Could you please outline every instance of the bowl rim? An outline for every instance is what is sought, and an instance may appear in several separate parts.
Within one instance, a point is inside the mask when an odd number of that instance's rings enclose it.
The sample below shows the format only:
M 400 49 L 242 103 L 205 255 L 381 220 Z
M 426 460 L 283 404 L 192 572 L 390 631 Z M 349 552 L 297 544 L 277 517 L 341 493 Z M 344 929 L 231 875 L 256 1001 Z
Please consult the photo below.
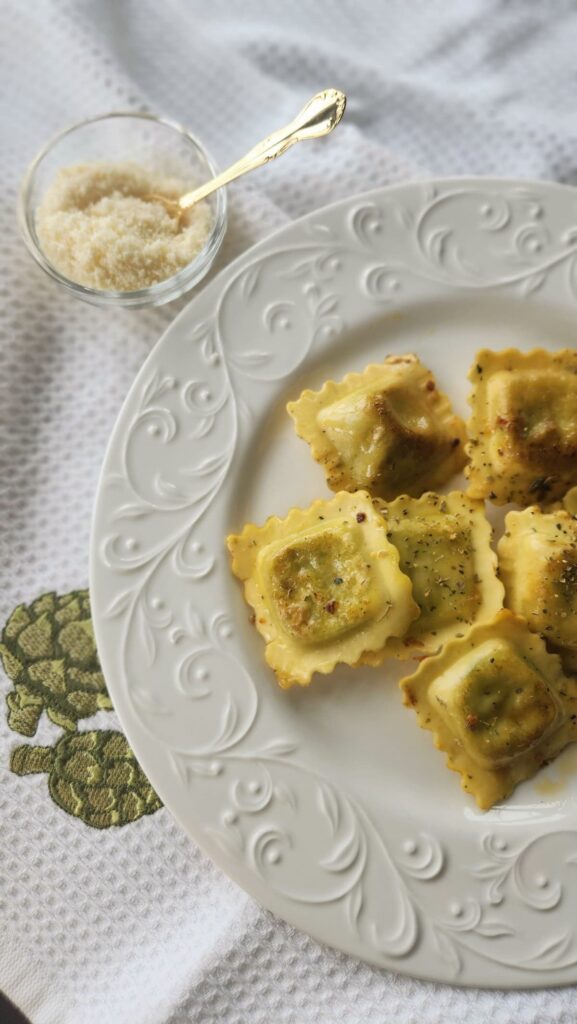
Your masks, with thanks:
M 143 288 L 129 291 L 93 288 L 77 283 L 56 269 L 37 241 L 30 220 L 35 211 L 31 211 L 30 194 L 35 175 L 41 162 L 62 140 L 79 129 L 98 122 L 126 118 L 148 121 L 170 128 L 186 139 L 202 155 L 213 178 L 219 173 L 218 167 L 211 154 L 195 134 L 176 121 L 149 112 L 111 111 L 72 123 L 50 138 L 37 153 L 26 169 L 19 188 L 17 206 L 18 223 L 27 249 L 45 272 L 69 291 L 89 302 L 100 305 L 128 306 L 159 305 L 179 297 L 201 280 L 209 270 L 223 241 L 227 224 L 227 195 L 224 187 L 217 190 L 214 222 L 205 243 L 193 260 L 176 273 L 165 279 Z

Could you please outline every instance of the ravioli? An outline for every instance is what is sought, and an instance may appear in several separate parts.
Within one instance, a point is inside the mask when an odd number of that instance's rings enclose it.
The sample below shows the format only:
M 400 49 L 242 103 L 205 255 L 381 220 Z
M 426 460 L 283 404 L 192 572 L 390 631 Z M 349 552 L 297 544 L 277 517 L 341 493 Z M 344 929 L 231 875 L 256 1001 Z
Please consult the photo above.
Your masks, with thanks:
M 571 516 L 577 516 L 577 486 L 567 491 L 561 500 L 548 502 L 542 505 L 543 511 L 550 512 L 564 510 L 571 514 Z
M 400 682 L 405 704 L 415 709 L 421 727 L 434 733 L 435 746 L 447 753 L 447 766 L 460 774 L 462 788 L 473 795 L 481 809 L 486 810 L 509 795 L 517 784 L 531 777 L 577 737 L 577 681 L 564 675 L 559 657 L 548 652 L 542 639 L 530 631 L 525 620 L 503 610 L 491 622 L 474 626 L 464 638 L 449 642 L 439 655 L 425 659 L 415 673 Z
M 512 502 L 525 506 L 560 499 L 577 480 L 577 351 L 568 349 L 552 352 L 541 350 L 523 353 L 515 349 L 500 352 L 480 351 L 469 375 L 474 387 L 471 398 L 472 414 L 469 424 L 470 442 L 467 449 L 470 458 L 468 494 L 475 498 L 487 498 L 499 505 Z
M 541 635 L 551 647 L 561 653 L 566 669 L 574 671 L 577 664 L 577 520 L 565 510 L 548 513 L 541 512 L 536 506 L 519 512 L 509 512 L 505 520 L 506 531 L 498 545 L 501 575 L 506 589 L 506 603 L 512 611 L 526 617 L 531 629 Z
M 334 490 L 367 489 L 372 495 L 390 500 L 403 493 L 415 496 L 441 485 L 464 467 L 466 434 L 464 422 L 453 413 L 448 398 L 438 391 L 433 376 L 414 355 L 387 357 L 383 363 L 368 366 L 363 373 L 350 373 L 339 383 L 328 381 L 320 391 L 305 390 L 297 401 L 287 403 L 287 409 L 295 423 L 297 434 L 309 444 L 313 458 L 323 466 L 329 487 Z
M 496 575 L 497 559 L 491 547 L 491 528 L 485 516 L 483 503 L 472 500 L 461 492 L 456 491 L 443 496 L 428 492 L 418 500 L 403 495 L 390 504 L 376 501 L 376 506 L 387 523 L 387 536 L 399 550 L 401 570 L 410 577 L 413 587 L 413 596 L 420 609 L 420 617 L 413 623 L 404 638 L 388 640 L 385 653 L 404 658 L 433 654 L 448 640 L 465 633 L 472 624 L 489 620 L 502 608 L 504 589 Z M 371 664 L 379 664 L 383 657 L 373 653 L 362 659 Z
M 262 527 L 248 524 L 240 534 L 228 536 L 227 542 L 232 558 L 232 571 L 245 585 L 245 598 L 254 611 L 255 625 L 266 641 L 265 658 L 284 689 L 295 684 L 308 685 L 314 672 L 330 673 L 339 662 L 355 665 L 364 652 L 380 650 L 391 636 L 402 636 L 420 611 L 411 594 L 411 582 L 399 567 L 399 552 L 387 538 L 387 529 L 366 492 L 342 492 L 329 501 L 317 500 L 307 510 L 292 509 L 284 519 L 270 517 Z

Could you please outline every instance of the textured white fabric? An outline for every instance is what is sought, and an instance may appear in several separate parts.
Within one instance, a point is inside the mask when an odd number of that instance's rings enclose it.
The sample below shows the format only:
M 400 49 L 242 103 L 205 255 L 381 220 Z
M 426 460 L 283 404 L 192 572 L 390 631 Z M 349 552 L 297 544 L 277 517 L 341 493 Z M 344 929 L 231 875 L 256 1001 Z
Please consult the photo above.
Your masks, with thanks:
M 349 95 L 348 117 L 331 140 L 304 146 L 230 191 L 230 227 L 220 265 L 285 221 L 341 196 L 415 175 L 477 173 L 547 177 L 569 182 L 577 179 L 577 126 L 574 90 L 577 14 L 574 2 L 399 0 L 254 0 L 99 0 L 0 0 L 0 622 L 15 606 L 53 588 L 61 593 L 86 584 L 91 504 L 108 435 L 135 373 L 180 304 L 157 311 L 103 312 L 69 299 L 33 265 L 17 234 L 14 210 L 18 181 L 28 161 L 50 135 L 71 121 L 110 109 L 150 109 L 183 121 L 202 137 L 221 165 L 294 113 L 309 94 L 326 85 L 340 85 Z M 393 976 L 327 950 L 272 918 L 216 870 L 181 832 L 165 809 L 124 828 L 96 831 L 60 810 L 48 799 L 45 776 L 17 777 L 8 771 L 9 749 L 17 741 L 0 709 L 0 987 L 38 1024 L 334 1024 L 430 1024 L 466 1020 L 472 1024 L 569 1024 L 576 1021 L 575 990 L 517 993 L 464 991 Z M 43 723 L 36 741 L 51 741 L 57 730 Z M 100 712 L 95 724 L 111 727 L 115 716 Z M 2 699 L 10 686 L 1 676 Z

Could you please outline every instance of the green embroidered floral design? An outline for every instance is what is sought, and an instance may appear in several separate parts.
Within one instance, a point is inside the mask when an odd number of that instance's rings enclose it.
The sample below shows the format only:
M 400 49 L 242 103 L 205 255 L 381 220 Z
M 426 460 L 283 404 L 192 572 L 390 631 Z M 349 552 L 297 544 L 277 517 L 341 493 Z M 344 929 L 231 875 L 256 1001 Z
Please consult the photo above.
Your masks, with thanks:
M 54 746 L 21 745 L 11 750 L 10 769 L 19 775 L 47 772 L 50 796 L 62 809 L 94 828 L 121 826 L 158 810 L 162 804 L 137 762 L 125 738 L 120 732 L 108 730 L 76 731 L 79 720 L 112 708 L 97 656 L 87 590 L 78 590 L 65 595 L 45 594 L 29 605 L 22 604 L 12 613 L 1 634 L 0 659 L 15 688 L 6 696 L 9 726 L 14 731 L 30 737 L 36 733 L 43 710 L 52 722 L 66 730 Z
M 76 730 L 78 720 L 92 716 L 98 709 L 111 709 L 112 705 L 108 695 L 98 661 L 91 619 L 88 591 L 82 590 L 65 595 L 45 594 L 28 606 L 23 604 L 17 607 L 4 627 L 0 644 L 0 655 L 4 668 L 14 685 L 14 690 L 6 698 L 9 710 L 8 721 L 10 728 L 26 736 L 34 736 L 43 709 L 54 723 L 70 731 Z
M 22 745 L 12 751 L 10 766 L 12 771 L 20 775 L 42 772 L 49 772 L 49 791 L 54 801 L 67 812 L 81 818 L 91 827 L 102 828 L 126 824 L 159 809 L 162 805 L 138 764 L 124 736 L 116 731 L 96 730 L 65 735 L 52 747 Z

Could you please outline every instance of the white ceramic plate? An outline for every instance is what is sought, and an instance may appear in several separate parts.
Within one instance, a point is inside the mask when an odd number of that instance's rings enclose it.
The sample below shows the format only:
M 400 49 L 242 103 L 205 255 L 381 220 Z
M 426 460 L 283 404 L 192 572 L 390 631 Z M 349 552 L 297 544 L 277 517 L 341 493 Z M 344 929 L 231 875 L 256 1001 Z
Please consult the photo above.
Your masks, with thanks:
M 467 371 L 478 347 L 572 346 L 577 334 L 577 192 L 560 186 L 491 180 L 453 180 L 383 189 L 334 205 L 286 228 L 237 260 L 188 305 L 156 346 L 131 390 L 115 428 L 100 482 L 93 529 L 91 593 L 99 652 L 114 705 L 142 766 L 172 813 L 224 869 L 268 908 L 324 942 L 393 970 L 464 984 L 524 987 L 577 981 L 577 779 L 574 750 L 489 813 L 480 813 L 400 699 L 395 662 L 380 670 L 341 669 L 306 688 L 281 692 L 263 661 L 263 646 L 229 567 L 223 539 L 228 532 L 328 494 L 322 472 L 294 433 L 284 405 L 302 390 L 393 353 L 417 352 L 461 412 L 466 413 Z

